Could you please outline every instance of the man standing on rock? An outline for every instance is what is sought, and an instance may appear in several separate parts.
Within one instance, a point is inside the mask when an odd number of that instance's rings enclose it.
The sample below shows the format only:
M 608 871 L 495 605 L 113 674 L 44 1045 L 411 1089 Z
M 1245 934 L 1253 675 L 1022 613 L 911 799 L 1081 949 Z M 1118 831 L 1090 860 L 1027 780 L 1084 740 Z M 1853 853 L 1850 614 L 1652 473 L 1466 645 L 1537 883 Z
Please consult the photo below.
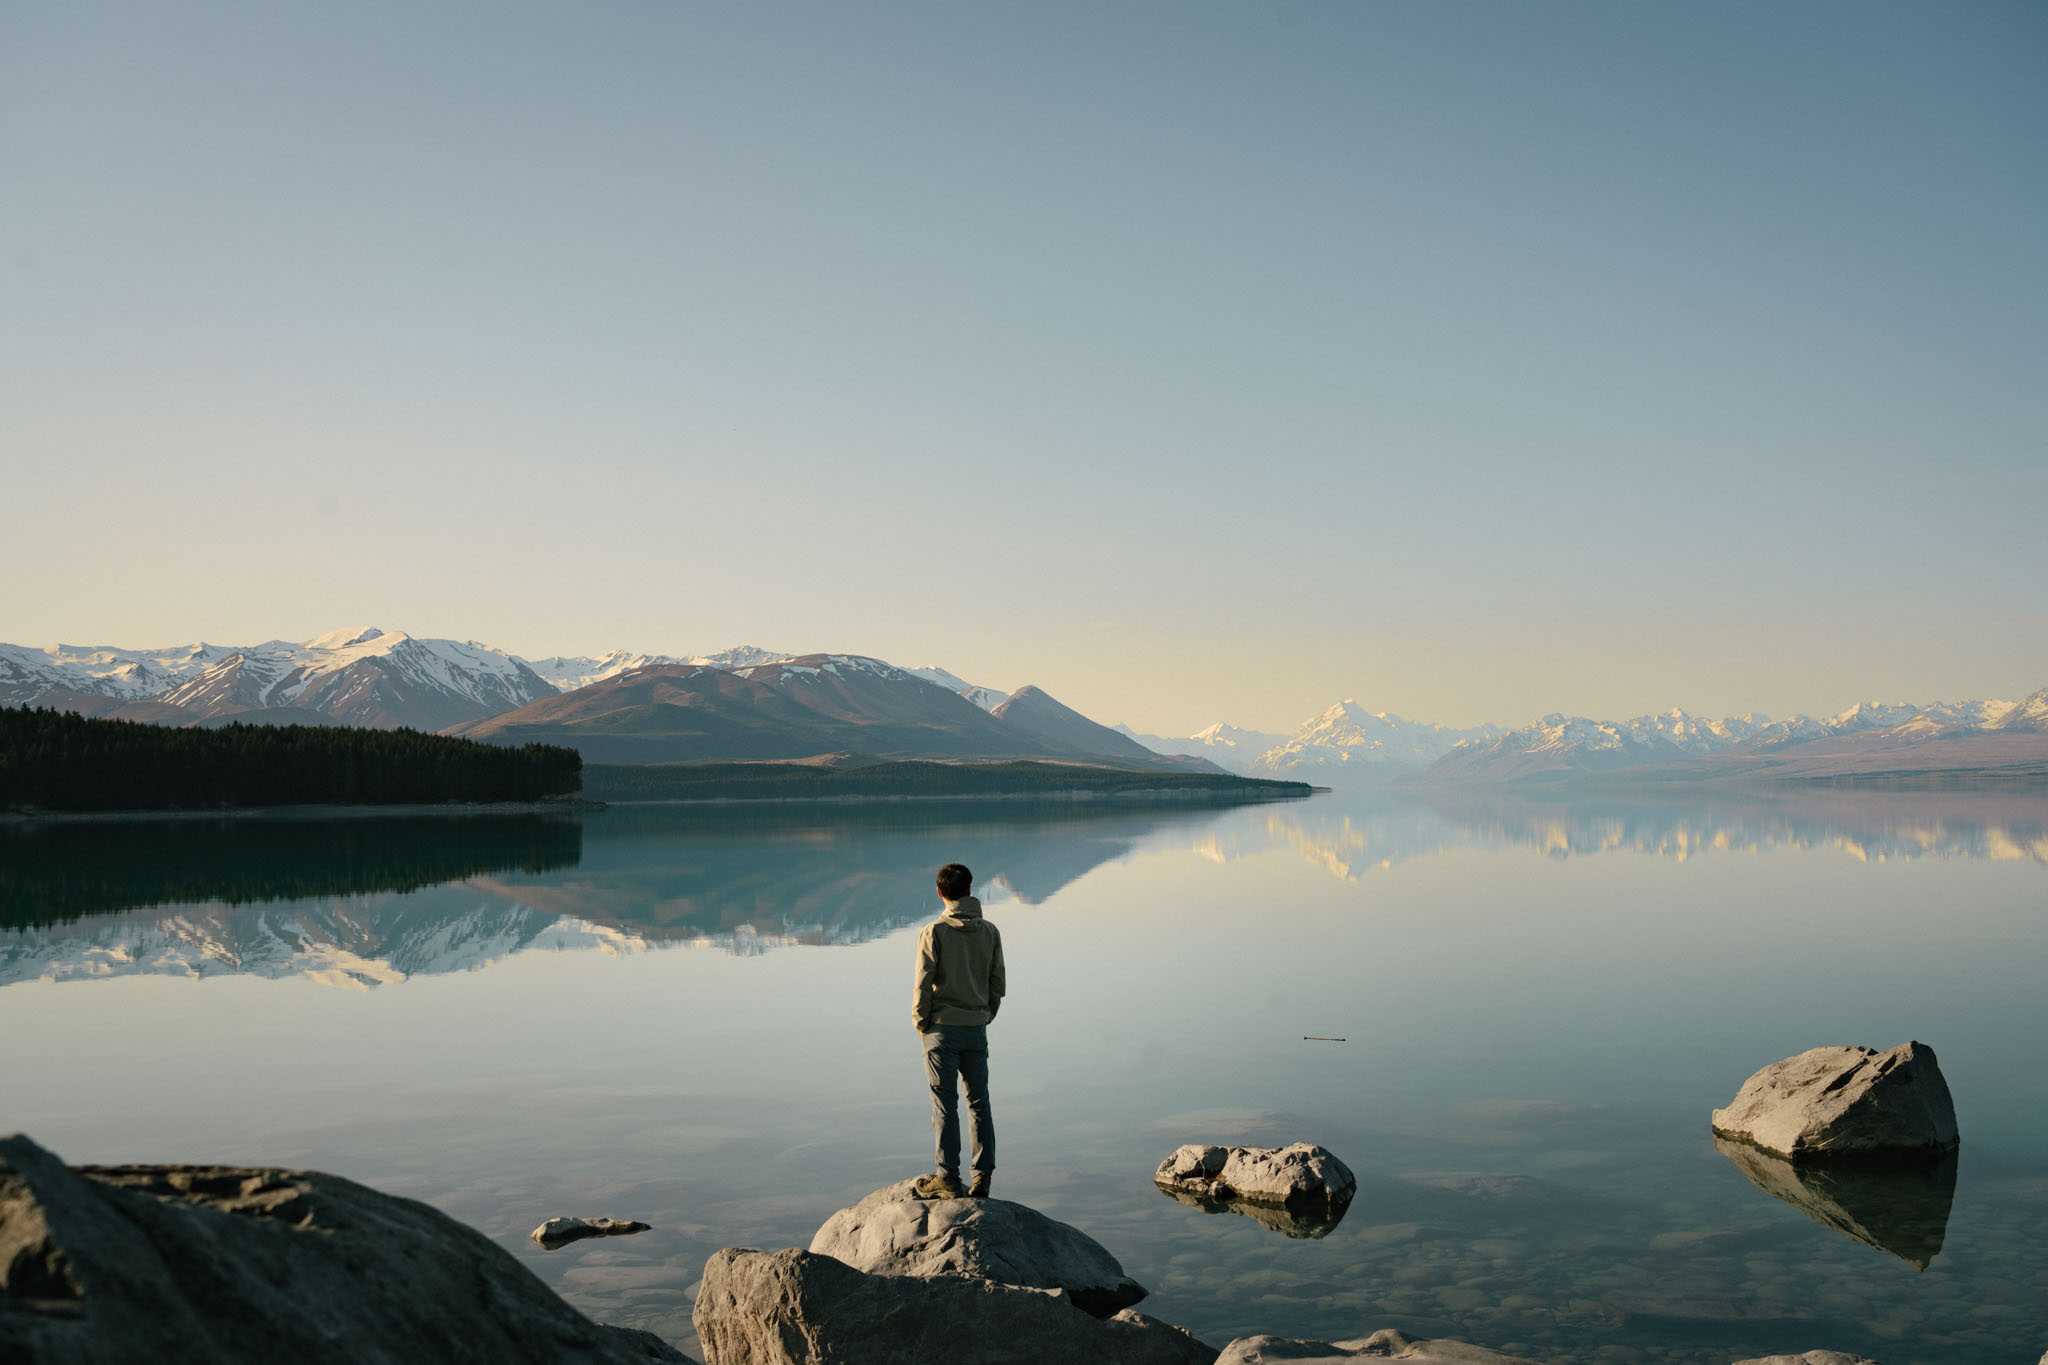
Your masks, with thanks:
M 995 1139 L 989 1098 L 987 1025 L 995 1018 L 1007 986 L 1000 936 L 996 926 L 983 917 L 980 902 L 971 895 L 972 875 L 968 867 L 955 863 L 937 869 L 936 888 L 945 909 L 919 935 L 913 1007 L 914 1023 L 921 1037 L 932 1102 L 937 1171 L 916 1181 L 915 1192 L 921 1198 L 985 1198 L 990 1191 L 995 1159 Z M 960 1181 L 961 1142 L 957 1090 L 964 1081 L 973 1132 L 972 1183 L 963 1190 Z

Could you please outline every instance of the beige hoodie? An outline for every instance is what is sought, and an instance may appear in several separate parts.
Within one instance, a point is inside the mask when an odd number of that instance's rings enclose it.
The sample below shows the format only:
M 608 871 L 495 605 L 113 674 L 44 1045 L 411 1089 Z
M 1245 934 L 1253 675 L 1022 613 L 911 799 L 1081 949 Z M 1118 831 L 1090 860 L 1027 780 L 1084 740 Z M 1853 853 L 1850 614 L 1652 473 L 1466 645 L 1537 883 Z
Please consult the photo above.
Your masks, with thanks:
M 942 916 L 922 929 L 919 939 L 912 1016 L 919 1032 L 929 1032 L 939 1024 L 982 1025 L 994 1020 L 1007 986 L 999 931 L 993 923 L 983 918 L 979 900 L 971 896 L 947 904 Z

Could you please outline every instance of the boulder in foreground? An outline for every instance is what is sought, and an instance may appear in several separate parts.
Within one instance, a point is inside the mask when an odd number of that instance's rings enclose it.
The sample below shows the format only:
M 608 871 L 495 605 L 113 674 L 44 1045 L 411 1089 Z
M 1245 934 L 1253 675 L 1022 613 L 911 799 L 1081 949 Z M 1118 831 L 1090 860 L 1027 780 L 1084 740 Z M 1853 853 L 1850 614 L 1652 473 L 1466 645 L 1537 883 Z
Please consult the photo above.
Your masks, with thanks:
M 1100 1317 L 1142 1301 L 1147 1291 L 1127 1276 L 1114 1256 L 1086 1233 L 1017 1202 L 997 1199 L 920 1200 L 912 1196 L 913 1179 L 879 1189 L 830 1217 L 816 1233 L 808 1249 L 872 1274 L 921 1278 L 953 1276 L 993 1280 L 1006 1285 L 1063 1290 L 1077 1306 Z
M 1735 1365 L 1879 1365 L 1876 1361 L 1856 1354 L 1827 1350 L 1813 1350 L 1798 1354 L 1778 1354 L 1735 1362 Z
M 1240 1201 L 1291 1208 L 1348 1204 L 1358 1187 L 1350 1168 L 1323 1147 L 1305 1142 L 1277 1148 L 1182 1145 L 1160 1164 L 1154 1178 L 1161 1188 L 1220 1202 Z
M 215 1166 L 69 1167 L 20 1135 L 0 1140 L 0 1359 L 62 1365 L 131 1360 L 176 1365 L 187 1362 L 292 1361 L 296 1365 L 353 1365 L 420 1360 L 460 1362 L 683 1362 L 688 1359 L 650 1333 L 600 1326 L 577 1312 L 489 1238 L 419 1202 L 382 1194 L 340 1177 L 307 1171 Z
M 1746 1142 L 1794 1161 L 1877 1159 L 1935 1159 L 1959 1146 L 1954 1105 L 1932 1049 L 1919 1042 L 1908 1042 L 1883 1052 L 1855 1046 L 1822 1046 L 1766 1066 L 1748 1078 L 1728 1106 L 1714 1111 L 1711 1124 L 1717 1136 Z
M 589 1218 L 551 1217 L 535 1228 L 529 1236 L 545 1249 L 552 1250 L 587 1238 L 633 1234 L 651 1229 L 649 1224 L 635 1220 L 623 1220 L 606 1217 Z
M 1275 1365 L 1283 1361 L 1295 1365 L 1352 1365 L 1382 1359 L 1406 1361 L 1413 1365 L 1535 1365 L 1526 1358 L 1510 1356 L 1465 1342 L 1445 1339 L 1412 1340 L 1393 1329 L 1383 1329 L 1363 1338 L 1332 1342 L 1262 1335 L 1239 1339 L 1226 1346 L 1217 1359 L 1217 1365 Z
M 1212 1365 L 1218 1353 L 1183 1330 L 1127 1309 L 1103 1321 L 1081 1310 L 1062 1291 L 1027 1288 L 947 1275 L 923 1278 L 866 1274 L 832 1257 L 795 1249 L 770 1252 L 725 1248 L 706 1262 L 693 1317 L 709 1365 L 1038 1365 L 1053 1361 L 1111 1365 Z

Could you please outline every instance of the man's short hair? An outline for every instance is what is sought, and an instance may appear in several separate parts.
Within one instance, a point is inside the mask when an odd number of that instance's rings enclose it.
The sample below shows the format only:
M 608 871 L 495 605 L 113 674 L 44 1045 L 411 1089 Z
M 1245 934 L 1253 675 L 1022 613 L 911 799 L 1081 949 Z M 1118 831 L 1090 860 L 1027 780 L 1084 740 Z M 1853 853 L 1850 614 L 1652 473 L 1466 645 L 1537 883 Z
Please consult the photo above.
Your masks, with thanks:
M 973 879 L 970 869 L 960 863 L 950 863 L 937 870 L 935 881 L 938 893 L 948 901 L 957 901 L 967 896 L 972 889 Z

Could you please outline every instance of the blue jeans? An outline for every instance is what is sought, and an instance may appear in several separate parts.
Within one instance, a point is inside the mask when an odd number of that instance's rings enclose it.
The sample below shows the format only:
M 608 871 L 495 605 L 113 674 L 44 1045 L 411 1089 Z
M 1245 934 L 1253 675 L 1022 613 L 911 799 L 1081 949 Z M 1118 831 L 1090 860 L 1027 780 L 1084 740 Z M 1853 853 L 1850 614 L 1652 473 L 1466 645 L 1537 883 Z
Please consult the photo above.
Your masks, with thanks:
M 973 1147 L 972 1170 L 978 1175 L 991 1175 L 994 1169 L 995 1140 L 988 1086 L 988 1046 L 985 1026 L 941 1025 L 921 1035 L 926 1070 L 932 1099 L 936 1171 L 958 1180 L 960 1171 L 961 1139 L 958 1110 L 958 1086 L 964 1082 L 972 1125 Z

